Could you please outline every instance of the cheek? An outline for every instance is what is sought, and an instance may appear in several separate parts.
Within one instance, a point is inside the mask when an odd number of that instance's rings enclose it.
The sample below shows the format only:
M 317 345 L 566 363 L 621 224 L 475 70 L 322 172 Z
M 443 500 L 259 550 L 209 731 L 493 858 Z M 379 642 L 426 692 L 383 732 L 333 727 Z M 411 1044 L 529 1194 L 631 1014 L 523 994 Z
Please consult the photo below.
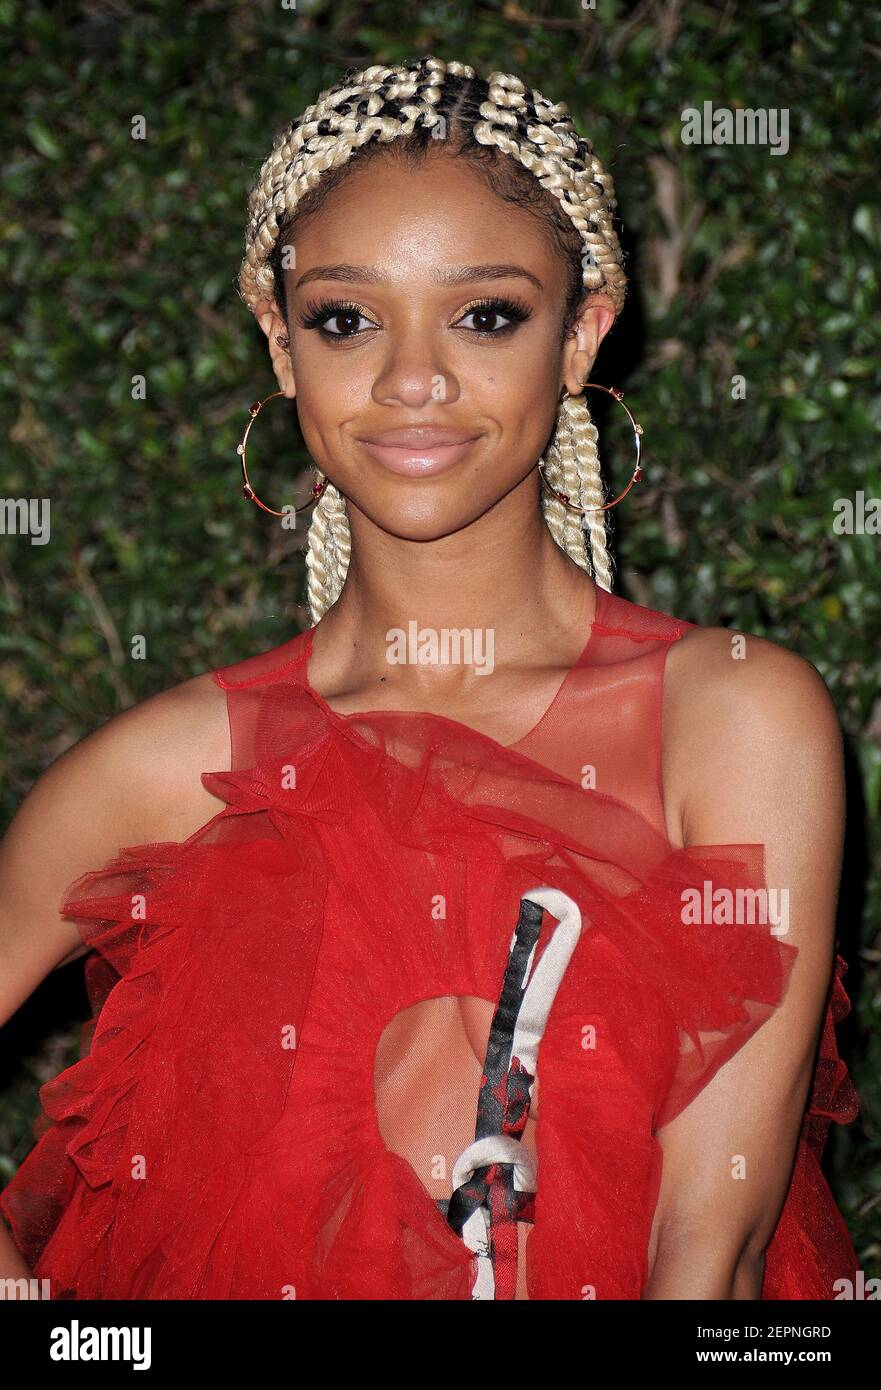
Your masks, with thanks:
M 366 389 L 369 399 L 369 384 L 365 383 L 363 370 L 339 361 L 347 355 L 343 352 L 329 359 L 327 351 L 320 356 L 306 349 L 298 352 L 293 358 L 296 387 L 296 400 L 300 429 L 307 448 L 319 468 L 330 462 L 340 452 L 340 434 L 342 426 L 362 412 Z
M 481 412 L 498 423 L 505 444 L 512 455 L 538 457 L 554 430 L 559 389 L 555 365 L 546 359 L 538 359 L 528 364 L 518 363 L 514 371 L 494 369 L 479 385 Z

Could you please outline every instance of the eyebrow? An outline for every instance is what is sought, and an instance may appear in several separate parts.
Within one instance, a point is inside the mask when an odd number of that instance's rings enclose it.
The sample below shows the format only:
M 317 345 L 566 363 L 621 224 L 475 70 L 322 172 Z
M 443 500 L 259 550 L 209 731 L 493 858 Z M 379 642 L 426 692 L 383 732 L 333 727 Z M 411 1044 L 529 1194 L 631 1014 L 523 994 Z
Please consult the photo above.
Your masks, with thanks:
M 523 267 L 512 264 L 485 264 L 481 265 L 453 267 L 435 271 L 431 277 L 434 284 L 445 287 L 456 287 L 477 281 L 497 280 L 511 278 L 525 278 L 540 290 L 544 288 L 539 278 Z M 389 284 L 388 277 L 381 275 L 375 268 L 343 264 L 314 267 L 307 271 L 296 281 L 295 289 L 315 280 L 333 280 L 354 283 Z

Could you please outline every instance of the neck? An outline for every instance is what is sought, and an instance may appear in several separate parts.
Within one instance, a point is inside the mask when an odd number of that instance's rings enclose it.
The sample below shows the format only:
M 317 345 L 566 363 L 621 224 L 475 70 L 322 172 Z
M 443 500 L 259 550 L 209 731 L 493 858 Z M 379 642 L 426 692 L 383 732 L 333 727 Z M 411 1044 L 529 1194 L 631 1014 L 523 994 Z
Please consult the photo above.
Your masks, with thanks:
M 495 667 L 569 666 L 582 651 L 596 604 L 596 583 L 557 546 L 537 508 L 534 491 L 522 499 L 515 498 L 516 489 L 477 520 L 449 535 L 430 541 L 413 541 L 390 534 L 349 503 L 351 556 L 341 596 L 318 625 L 315 647 L 325 665 L 328 683 L 341 689 L 363 688 L 381 680 L 392 681 L 399 692 L 410 692 L 413 700 L 465 690 L 474 683 L 475 664 L 388 664 L 392 631 L 435 633 L 441 642 L 445 629 L 471 632 L 474 652 L 492 646 Z

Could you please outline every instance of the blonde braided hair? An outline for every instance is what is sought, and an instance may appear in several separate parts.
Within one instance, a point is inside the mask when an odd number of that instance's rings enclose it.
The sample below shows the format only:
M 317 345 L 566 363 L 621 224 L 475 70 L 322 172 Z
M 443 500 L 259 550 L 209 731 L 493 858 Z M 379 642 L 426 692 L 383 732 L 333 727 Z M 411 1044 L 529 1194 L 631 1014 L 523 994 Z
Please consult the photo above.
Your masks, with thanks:
M 433 139 L 444 139 L 455 154 L 477 163 L 497 193 L 514 201 L 539 202 L 574 270 L 564 327 L 564 338 L 587 291 L 603 290 L 619 314 L 626 294 L 623 254 L 612 222 L 617 202 L 612 179 L 593 152 L 590 142 L 578 134 L 564 104 L 554 105 L 514 75 L 496 72 L 481 80 L 470 65 L 428 57 L 407 64 L 377 65 L 347 74 L 277 136 L 249 196 L 244 258 L 238 276 L 239 294 L 253 313 L 262 300 L 274 300 L 284 313 L 285 303 L 280 253 L 296 217 L 308 215 L 345 174 L 348 161 L 357 152 L 358 164 L 395 142 L 390 152 L 418 158 Z M 596 431 L 584 397 L 567 398 L 558 407 L 555 433 L 540 462 L 549 485 L 585 507 L 600 507 L 604 500 Z M 307 554 L 307 600 L 315 624 L 340 596 L 348 568 L 351 545 L 345 498 L 329 480 L 310 520 Z M 584 518 L 542 488 L 543 517 L 556 543 L 603 588 L 611 591 L 612 577 L 603 511 L 588 512 Z

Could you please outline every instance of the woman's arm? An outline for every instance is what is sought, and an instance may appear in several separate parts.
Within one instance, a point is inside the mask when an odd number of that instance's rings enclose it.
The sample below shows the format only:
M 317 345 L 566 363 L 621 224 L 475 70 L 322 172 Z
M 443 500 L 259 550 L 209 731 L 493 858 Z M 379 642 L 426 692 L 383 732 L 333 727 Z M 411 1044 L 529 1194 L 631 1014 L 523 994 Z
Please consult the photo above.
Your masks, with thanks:
M 204 677 L 197 677 L 149 698 L 116 716 L 59 757 L 37 780 L 18 810 L 0 844 L 0 1025 L 8 1019 L 50 970 L 86 952 L 76 925 L 59 917 L 59 907 L 70 884 L 85 871 L 103 867 L 121 847 L 165 839 L 184 839 L 223 807 L 201 784 L 199 772 L 228 768 L 229 740 L 224 693 Z
M 844 784 L 841 733 L 834 705 L 818 672 L 802 658 L 760 638 L 746 637 L 742 649 L 725 629 L 695 629 L 669 652 L 664 728 L 665 786 L 678 805 L 685 844 L 764 844 L 767 888 L 788 889 L 788 928 L 779 938 L 799 948 L 785 998 L 772 1016 L 677 1117 L 657 1133 L 663 1153 L 663 1173 L 650 1244 L 646 1299 L 759 1299 L 765 1251 L 775 1229 L 788 1188 L 812 1075 L 834 958 L 835 914 L 843 844 Z

